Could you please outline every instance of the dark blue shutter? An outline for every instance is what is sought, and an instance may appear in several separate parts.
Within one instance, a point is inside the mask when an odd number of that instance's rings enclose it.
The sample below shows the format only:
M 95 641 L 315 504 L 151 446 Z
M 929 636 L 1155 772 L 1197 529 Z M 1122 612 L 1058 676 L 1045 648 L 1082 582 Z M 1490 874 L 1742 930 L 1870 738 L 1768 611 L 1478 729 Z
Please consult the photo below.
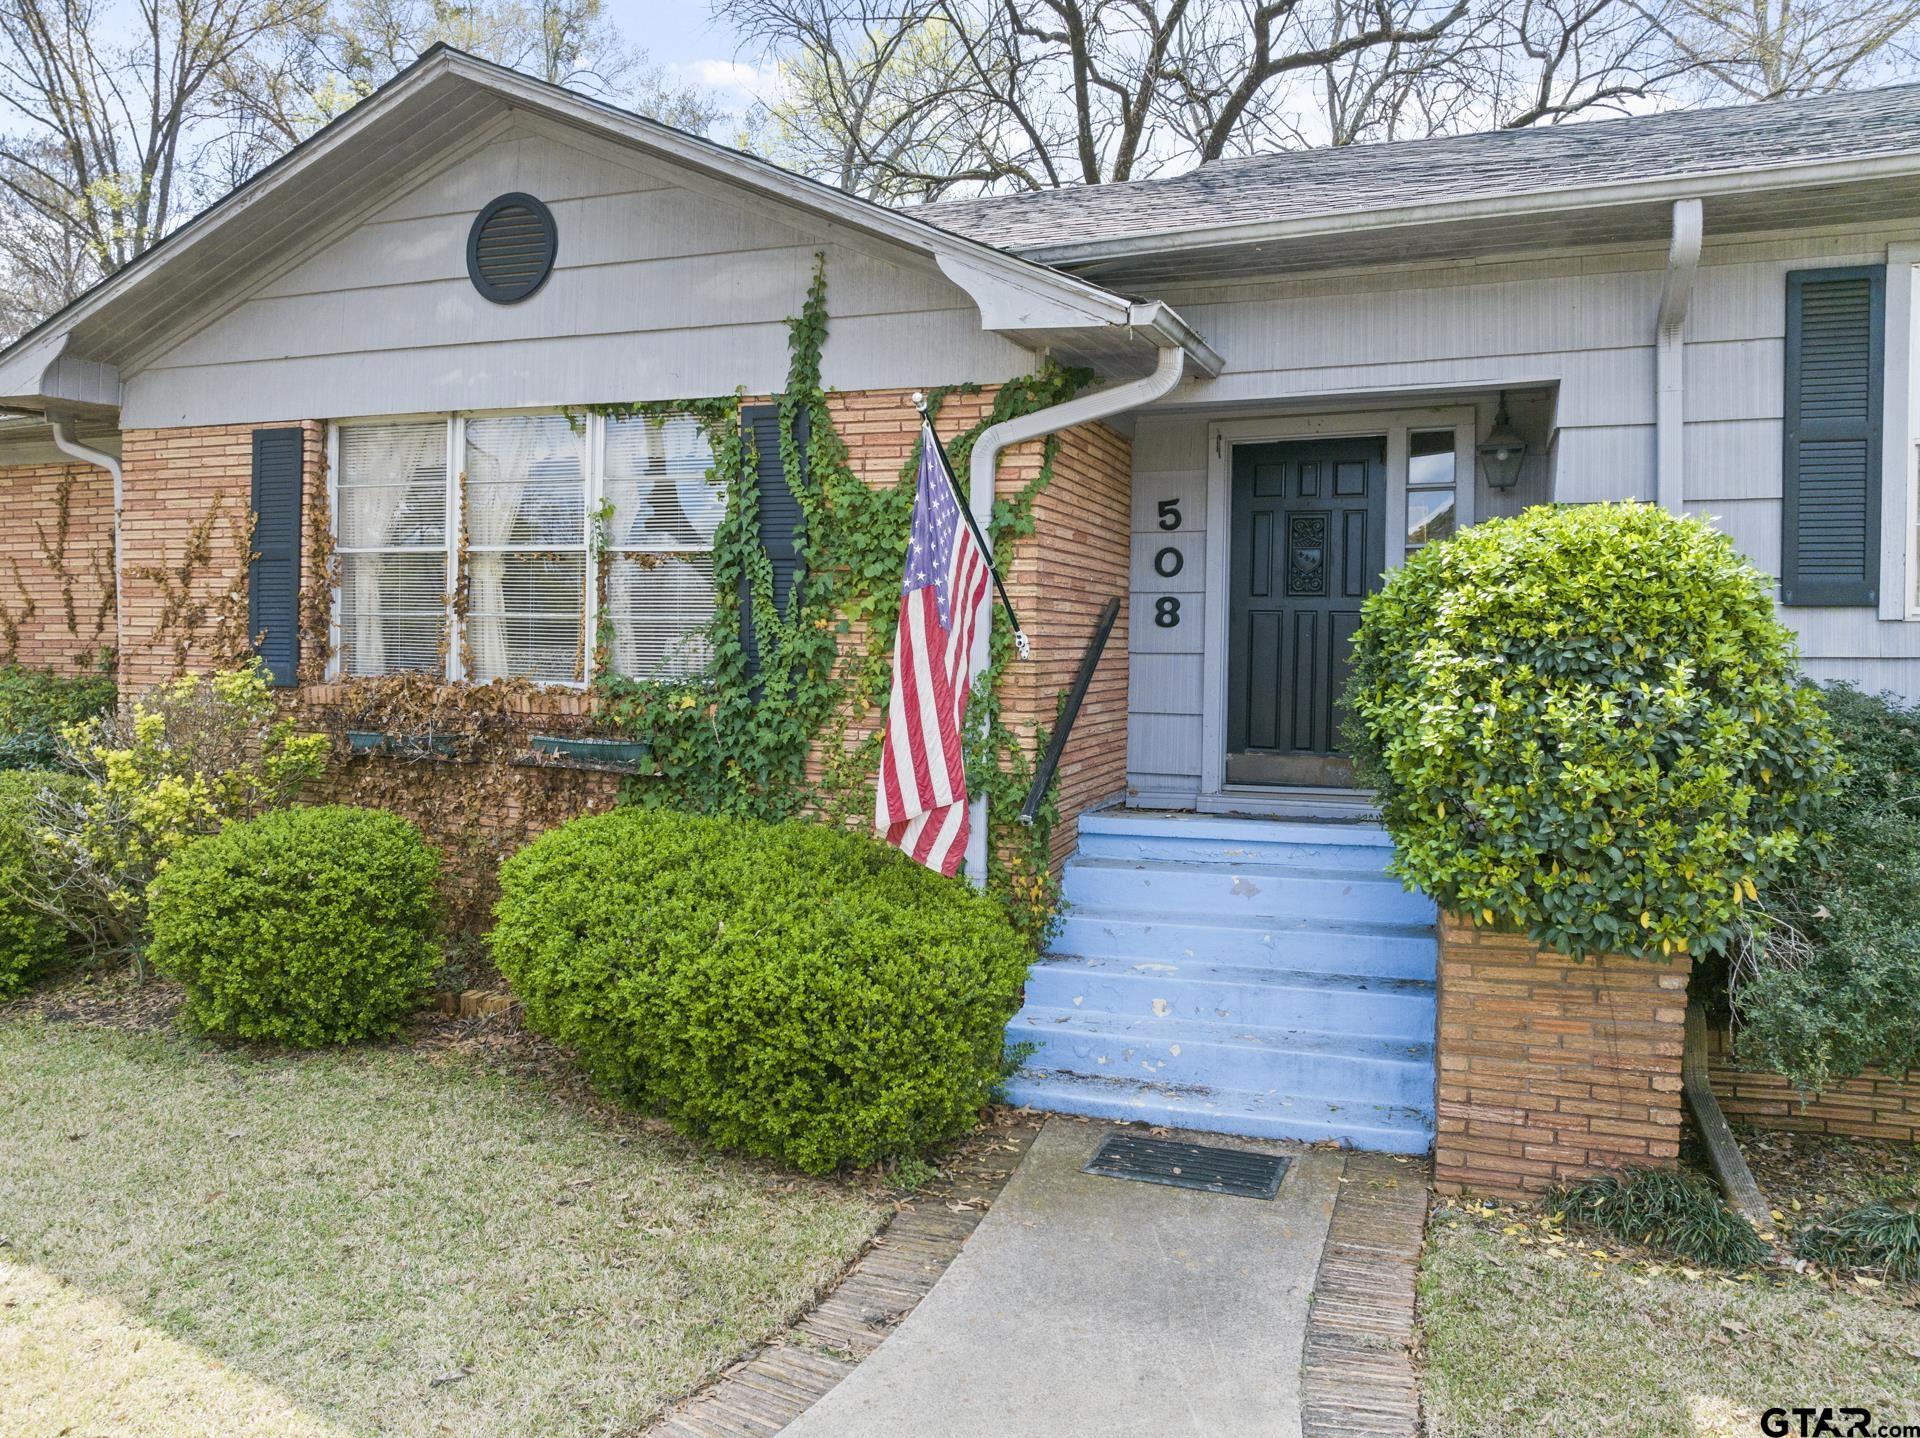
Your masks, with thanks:
M 742 406 L 743 443 L 754 473 L 760 541 L 772 565 L 775 605 L 781 617 L 790 617 L 796 602 L 794 596 L 803 579 L 801 552 L 804 528 L 804 515 L 783 469 L 780 442 L 780 412 L 778 404 Z M 747 576 L 741 576 L 741 640 L 750 664 L 758 666 L 758 651 L 753 622 L 753 603 Z M 794 439 L 804 464 L 808 438 L 808 409 L 800 406 L 794 415 Z
M 249 633 L 276 689 L 295 684 L 299 653 L 298 630 L 303 433 L 299 427 L 254 430 L 252 437 L 251 505 L 254 518 L 252 545 L 254 553 L 249 572 Z
M 1787 274 L 1781 603 L 1804 606 L 1870 606 L 1878 603 L 1884 362 L 1884 266 L 1800 270 Z

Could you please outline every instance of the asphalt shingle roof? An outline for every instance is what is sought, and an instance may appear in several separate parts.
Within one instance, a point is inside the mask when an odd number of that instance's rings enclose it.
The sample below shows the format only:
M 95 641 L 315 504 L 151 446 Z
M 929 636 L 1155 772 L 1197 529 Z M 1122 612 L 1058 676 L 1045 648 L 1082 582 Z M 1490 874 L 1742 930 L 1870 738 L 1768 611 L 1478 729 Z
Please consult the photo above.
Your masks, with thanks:
M 913 211 L 919 218 L 1014 252 L 1270 220 L 1387 209 L 1437 200 L 1576 190 L 1598 184 L 1699 175 L 1808 161 L 1920 151 L 1920 83 L 1827 96 L 1431 139 L 1279 153 L 1215 162 L 1179 176 L 927 205 Z

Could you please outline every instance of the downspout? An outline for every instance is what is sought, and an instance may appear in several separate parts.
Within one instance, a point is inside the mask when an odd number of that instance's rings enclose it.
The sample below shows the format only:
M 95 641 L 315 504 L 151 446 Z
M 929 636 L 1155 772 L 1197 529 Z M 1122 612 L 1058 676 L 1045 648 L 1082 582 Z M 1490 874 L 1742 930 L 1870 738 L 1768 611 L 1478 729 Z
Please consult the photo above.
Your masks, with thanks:
M 999 455 L 1009 447 L 1085 423 L 1097 421 L 1152 402 L 1171 392 L 1184 376 L 1188 357 L 1186 349 L 1169 335 L 1151 375 L 999 423 L 982 432 L 970 453 L 970 508 L 984 531 L 989 534 Z M 973 795 L 969 807 L 970 832 L 965 857 L 965 871 L 976 888 L 985 888 L 987 865 L 987 816 L 985 795 Z M 976 625 L 969 669 L 975 683 L 989 666 L 993 595 L 989 589 Z M 1144 311 L 1158 306 L 1139 306 Z
M 1674 201 L 1670 246 L 1656 326 L 1656 497 L 1661 506 L 1677 515 L 1684 511 L 1684 326 L 1693 292 L 1703 237 L 1702 201 L 1693 198 Z
M 74 417 L 70 415 L 50 416 L 52 442 L 58 451 L 76 460 L 108 471 L 112 478 L 113 566 L 115 641 L 115 664 L 116 676 L 124 655 L 122 605 L 122 538 L 123 476 L 121 460 L 109 454 L 83 445 L 76 438 Z

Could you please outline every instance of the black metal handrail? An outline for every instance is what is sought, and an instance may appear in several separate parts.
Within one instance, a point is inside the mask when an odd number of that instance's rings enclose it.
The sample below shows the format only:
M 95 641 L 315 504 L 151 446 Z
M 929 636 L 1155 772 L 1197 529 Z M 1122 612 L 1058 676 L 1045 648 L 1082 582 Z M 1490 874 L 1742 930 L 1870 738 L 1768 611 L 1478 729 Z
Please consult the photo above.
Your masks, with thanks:
M 1078 672 L 1019 816 L 1020 823 L 1030 826 L 1044 802 L 1076 719 L 1090 686 L 1105 646 L 1116 623 L 1121 604 L 1119 596 L 1108 600 L 1085 649 Z

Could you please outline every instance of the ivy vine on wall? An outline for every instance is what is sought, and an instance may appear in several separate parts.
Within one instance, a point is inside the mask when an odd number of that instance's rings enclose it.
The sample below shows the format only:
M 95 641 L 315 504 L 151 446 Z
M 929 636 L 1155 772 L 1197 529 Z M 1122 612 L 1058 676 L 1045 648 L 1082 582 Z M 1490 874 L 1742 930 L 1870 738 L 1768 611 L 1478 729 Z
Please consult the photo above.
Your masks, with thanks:
M 780 402 L 780 467 L 805 519 L 800 544 L 804 576 L 783 614 L 774 603 L 774 570 L 760 539 L 758 461 L 742 431 L 742 396 L 590 406 L 607 418 L 694 416 L 712 447 L 711 479 L 728 485 L 727 504 L 711 550 L 716 601 L 707 666 L 684 680 L 636 681 L 613 672 L 613 615 L 605 591 L 614 545 L 606 506 L 591 518 L 599 587 L 590 712 L 561 719 L 568 731 L 646 740 L 656 771 L 625 780 L 624 801 L 775 820 L 806 813 L 851 827 L 870 827 L 881 743 L 877 720 L 885 706 L 918 455 L 910 454 L 895 486 L 873 487 L 856 474 L 820 380 L 828 325 L 824 255 L 819 255 L 802 311 L 789 321 L 789 370 Z M 1002 713 L 1000 680 L 1013 659 L 1011 635 L 995 625 L 990 669 L 971 700 L 968 732 L 987 739 L 968 745 L 968 784 L 990 800 L 989 887 L 1035 939 L 1042 936 L 1055 906 L 1049 844 L 1056 813 L 1051 798 L 1031 828 L 1017 821 L 1046 732 L 1021 733 Z M 444 737 L 468 763 L 514 763 L 533 710 L 547 729 L 561 716 L 525 683 L 455 684 L 416 677 L 344 682 L 329 705 L 335 727 Z M 975 441 L 990 425 L 1068 400 L 1089 380 L 1088 372 L 1049 366 L 1000 387 L 988 412 L 947 442 L 956 473 L 964 476 Z M 374 760 L 335 780 L 335 796 L 407 811 L 406 790 L 444 767 Z M 1033 505 L 1052 479 L 1057 440 L 1049 438 L 1032 481 L 996 501 L 988 533 L 998 555 L 1033 532 Z M 554 791 L 535 799 L 538 826 L 567 816 L 547 810 L 582 798 L 554 774 Z M 433 827 L 460 831 L 479 849 L 483 815 L 439 812 Z M 317 600 L 302 607 L 308 647 L 325 645 L 327 608 Z M 316 573 L 332 573 L 331 542 L 322 526 L 308 529 Z M 742 643 L 742 592 L 751 598 L 756 657 Z M 932 414 L 950 397 L 982 392 L 970 384 L 929 393 Z M 805 452 L 793 436 L 804 409 Z
M 78 571 L 69 552 L 73 544 L 72 503 L 77 474 L 70 468 L 62 472 L 55 489 L 52 531 L 42 519 L 32 521 L 41 561 L 57 583 L 65 630 L 75 642 L 69 661 L 77 667 L 111 669 L 112 647 L 107 638 L 114 616 L 114 589 L 111 542 L 94 544 L 86 556 L 86 573 Z M 20 603 L 18 608 L 0 599 L 0 664 L 16 659 L 23 625 L 39 613 L 39 599 L 26 580 L 18 557 L 9 557 L 11 586 Z M 84 613 L 77 590 L 83 579 L 93 587 L 96 597 Z
M 714 455 L 713 475 L 730 479 L 729 503 L 713 544 L 716 612 L 710 636 L 713 658 L 705 673 L 687 680 L 638 682 L 596 665 L 602 721 L 620 732 L 650 741 L 660 773 L 628 784 L 630 801 L 777 819 L 805 810 L 848 825 L 870 824 L 881 743 L 875 719 L 888 698 L 893 642 L 918 455 L 909 455 L 896 486 L 872 487 L 855 473 L 821 383 L 821 356 L 828 330 L 826 276 L 821 255 L 800 314 L 789 321 L 789 371 L 780 403 L 781 470 L 805 518 L 800 547 L 804 574 L 784 615 L 775 607 L 773 567 L 760 541 L 757 455 L 747 453 L 738 395 L 695 402 L 594 407 L 612 418 L 692 412 L 704 426 Z M 1003 717 L 999 681 L 1013 658 L 1011 636 L 995 625 L 990 670 L 972 694 L 968 732 L 986 738 L 969 746 L 968 785 L 990 801 L 989 886 L 1036 937 L 1050 920 L 1054 897 L 1049 845 L 1055 813 L 1051 799 L 1031 828 L 1016 821 L 1033 774 L 1026 744 L 1045 745 L 1045 732 L 1022 736 Z M 964 476 L 974 444 L 990 425 L 1062 402 L 1086 384 L 1088 373 L 1051 366 L 1000 387 L 988 412 L 947 443 L 955 472 Z M 1057 440 L 1049 437 L 1033 480 L 995 502 L 989 538 L 999 556 L 1033 531 L 1033 505 L 1052 479 Z M 750 594 L 758 666 L 742 642 L 740 594 Z M 978 385 L 931 391 L 931 414 L 953 394 L 978 394 Z M 597 654 L 610 651 L 611 616 L 603 604 Z M 805 409 L 805 453 L 801 454 L 794 419 Z

